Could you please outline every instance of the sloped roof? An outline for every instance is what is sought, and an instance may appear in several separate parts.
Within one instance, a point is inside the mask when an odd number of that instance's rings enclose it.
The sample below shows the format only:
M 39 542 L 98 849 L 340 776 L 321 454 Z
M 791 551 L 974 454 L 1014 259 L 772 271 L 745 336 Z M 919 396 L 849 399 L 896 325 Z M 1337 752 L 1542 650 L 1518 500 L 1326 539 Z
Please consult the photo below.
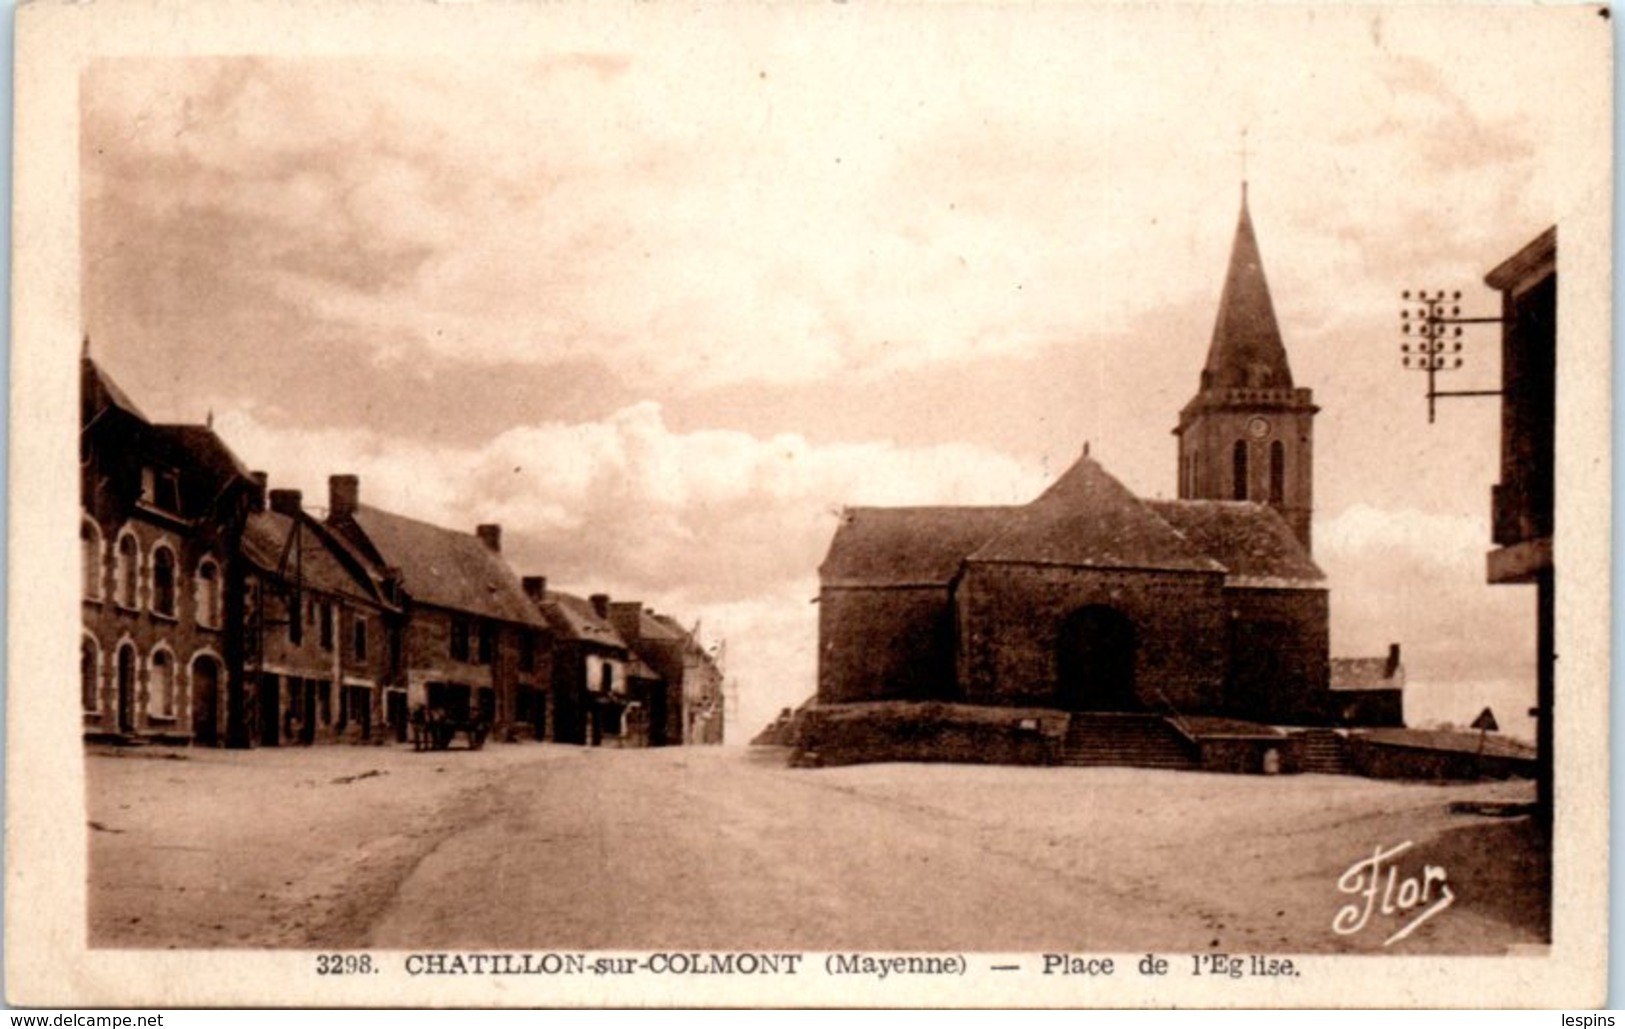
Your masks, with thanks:
M 108 407 L 113 408 L 144 422 L 150 421 L 140 409 L 106 372 L 91 358 L 84 356 L 81 360 L 81 387 L 85 408 L 93 415 Z
M 1325 577 L 1276 510 L 1266 505 L 1249 502 L 1205 500 L 1151 500 L 1143 503 L 1208 556 L 1225 567 L 1231 577 L 1288 583 L 1321 582 Z
M 1533 760 L 1537 753 L 1535 748 L 1517 739 L 1494 733 L 1483 734 L 1469 730 L 1432 730 L 1400 728 L 1362 730 L 1359 734 L 1360 738 L 1378 744 L 1463 753 L 1480 753 L 1488 757 Z
M 304 585 L 317 590 L 363 598 L 375 602 L 379 600 L 371 582 L 356 575 L 332 549 L 333 538 L 307 521 L 298 535 L 297 550 L 289 551 L 285 565 L 283 557 L 295 524 L 289 516 L 273 511 L 258 511 L 249 515 L 242 539 L 242 554 L 260 569 L 292 581 L 298 578 Z
M 475 536 L 359 504 L 352 519 L 385 563 L 401 569 L 403 586 L 414 599 L 438 606 L 522 624 L 543 625 L 540 614 L 524 592 L 520 581 L 506 562 Z
M 1388 674 L 1388 657 L 1374 657 L 1370 658 L 1330 658 L 1330 689 L 1357 690 L 1379 688 L 1396 688 L 1401 684 L 1398 676 L 1390 678 Z
M 1004 507 L 908 507 L 890 508 L 856 507 L 845 510 L 819 573 L 825 586 L 935 585 L 951 582 L 965 557 L 994 536 L 1016 508 Z
M 632 653 L 629 657 L 626 668 L 627 679 L 638 679 L 650 681 L 662 681 L 662 675 L 635 653 Z
M 593 642 L 626 650 L 626 643 L 609 622 L 599 617 L 589 601 L 573 594 L 549 590 L 540 605 L 540 611 L 558 639 Z
M 1082 567 L 1146 569 L 1221 573 L 1226 570 L 1163 520 L 1086 454 L 1034 502 L 1007 515 L 999 532 L 971 554 L 968 560 L 1052 564 Z
M 250 482 L 250 471 L 210 427 L 200 425 L 166 424 L 153 426 L 154 437 L 162 448 L 166 449 L 177 458 L 187 459 L 205 472 L 216 484 L 222 484 L 234 477 Z
M 651 611 L 644 609 L 639 612 L 639 633 L 641 639 L 664 641 L 681 641 L 687 638 L 686 631 Z
M 1242 204 L 1228 269 L 1202 380 L 1202 388 L 1293 387 L 1292 377 L 1265 275 L 1261 256 L 1248 209 L 1244 185 Z

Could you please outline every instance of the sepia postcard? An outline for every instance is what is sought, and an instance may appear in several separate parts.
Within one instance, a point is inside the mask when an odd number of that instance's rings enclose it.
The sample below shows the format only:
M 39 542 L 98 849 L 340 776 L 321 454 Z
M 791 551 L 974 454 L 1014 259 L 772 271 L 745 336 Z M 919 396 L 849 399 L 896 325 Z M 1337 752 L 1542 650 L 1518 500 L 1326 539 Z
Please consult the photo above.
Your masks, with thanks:
M 382 3 L 131 0 L 27 3 L 16 13 L 6 856 L 6 1001 L 19 1006 L 1595 1007 L 1606 1002 L 1610 639 L 1612 20 L 1600 5 Z

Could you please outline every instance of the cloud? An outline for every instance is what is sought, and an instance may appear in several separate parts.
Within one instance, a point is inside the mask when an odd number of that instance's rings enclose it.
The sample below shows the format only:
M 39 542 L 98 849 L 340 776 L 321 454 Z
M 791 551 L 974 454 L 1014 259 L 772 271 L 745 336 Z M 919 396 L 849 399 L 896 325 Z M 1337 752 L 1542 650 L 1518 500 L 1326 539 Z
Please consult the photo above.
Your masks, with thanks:
M 1382 654 L 1389 642 L 1401 642 L 1412 677 L 1434 681 L 1506 680 L 1510 673 L 1523 673 L 1532 682 L 1535 650 L 1534 589 L 1487 584 L 1485 556 L 1491 547 L 1487 523 L 1480 517 L 1429 513 L 1410 508 L 1383 508 L 1358 504 L 1316 525 L 1316 560 L 1328 574 L 1331 590 L 1333 653 L 1343 657 Z
M 364 501 L 468 531 L 478 522 L 499 522 L 507 528 L 505 548 L 521 567 L 584 588 L 605 584 L 634 592 L 681 592 L 696 600 L 740 600 L 807 576 L 821 560 L 842 504 L 998 504 L 1029 499 L 1043 488 L 1042 471 L 987 449 L 957 443 L 902 448 L 882 442 L 813 445 L 795 433 L 763 438 L 732 431 L 671 432 L 656 403 L 639 403 L 594 423 L 550 423 L 516 427 L 479 446 L 405 444 L 362 429 L 274 429 L 251 411 L 228 411 L 215 420 L 220 433 L 253 467 L 270 469 L 272 479 L 302 486 L 313 505 L 324 501 L 326 473 L 359 473 Z

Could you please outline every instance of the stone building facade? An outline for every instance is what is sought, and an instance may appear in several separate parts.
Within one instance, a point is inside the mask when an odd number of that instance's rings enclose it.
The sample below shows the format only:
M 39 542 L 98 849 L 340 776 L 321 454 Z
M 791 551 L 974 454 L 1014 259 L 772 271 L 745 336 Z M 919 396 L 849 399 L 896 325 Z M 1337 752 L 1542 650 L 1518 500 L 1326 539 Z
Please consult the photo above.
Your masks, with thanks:
M 550 739 L 564 742 L 631 747 L 721 743 L 723 708 L 721 670 L 716 660 L 676 621 L 637 602 L 617 601 L 602 593 L 586 598 L 547 589 L 544 577 L 526 577 L 524 587 L 551 628 L 554 638 L 552 687 L 548 700 L 553 715 Z
M 404 740 L 405 721 L 404 694 L 397 675 L 403 614 L 393 600 L 395 581 L 375 575 L 360 557 L 303 508 L 299 490 L 270 490 L 270 508 L 250 514 L 242 543 L 247 572 L 245 613 L 245 674 L 258 744 L 270 745 L 369 741 L 385 724 Z
M 80 683 L 84 730 L 89 736 L 191 740 L 208 743 L 223 741 L 231 728 L 230 691 L 237 654 L 233 629 L 242 616 L 229 585 L 242 528 L 250 509 L 258 504 L 258 483 L 207 426 L 153 424 L 88 356 L 81 361 L 81 490 L 82 622 Z
M 378 569 L 388 569 L 404 619 L 398 666 L 392 687 L 403 694 L 399 700 L 384 700 L 385 716 L 397 736 L 413 708 L 440 708 L 457 720 L 472 719 L 488 723 L 498 738 L 535 737 L 534 715 L 536 694 L 546 694 L 549 663 L 542 659 L 550 644 L 547 627 L 526 594 L 517 575 L 501 557 L 501 528 L 482 524 L 470 535 L 360 504 L 360 480 L 354 475 L 331 475 L 326 527 Z

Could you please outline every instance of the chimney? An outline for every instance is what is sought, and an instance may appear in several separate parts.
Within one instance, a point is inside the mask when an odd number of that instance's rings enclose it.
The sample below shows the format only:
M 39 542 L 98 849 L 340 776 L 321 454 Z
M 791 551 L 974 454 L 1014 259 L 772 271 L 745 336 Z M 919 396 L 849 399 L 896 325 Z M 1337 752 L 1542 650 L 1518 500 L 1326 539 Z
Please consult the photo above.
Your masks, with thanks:
M 1400 665 L 1400 643 L 1391 643 L 1389 649 L 1385 670 L 1385 678 L 1390 679 L 1394 678 Z
M 296 519 L 300 514 L 302 509 L 302 491 L 291 489 L 276 489 L 269 492 L 271 511 Z
M 539 602 L 545 599 L 547 580 L 545 576 L 524 576 L 522 580 L 522 586 L 526 594 L 531 600 Z
M 328 516 L 330 521 L 341 521 L 353 518 L 359 503 L 359 481 L 358 476 L 351 474 L 330 475 L 329 482 L 329 512 Z
M 501 554 L 501 526 L 497 524 L 481 524 L 476 527 L 476 534 L 486 547 L 494 553 Z
M 618 634 L 629 644 L 637 644 L 641 639 L 641 623 L 642 603 L 633 601 L 613 603 L 609 605 L 610 615 L 609 619 Z
M 400 593 L 403 576 L 401 568 L 393 565 L 386 565 L 380 570 L 381 587 L 387 600 L 392 603 L 399 604 L 401 600 Z
M 598 593 L 592 595 L 589 599 L 595 614 L 601 619 L 607 620 L 609 615 L 610 599 L 607 594 Z
M 268 482 L 268 473 L 264 471 L 251 471 L 250 476 L 251 480 L 255 483 L 256 491 L 253 498 L 256 510 L 262 511 L 266 510 Z

